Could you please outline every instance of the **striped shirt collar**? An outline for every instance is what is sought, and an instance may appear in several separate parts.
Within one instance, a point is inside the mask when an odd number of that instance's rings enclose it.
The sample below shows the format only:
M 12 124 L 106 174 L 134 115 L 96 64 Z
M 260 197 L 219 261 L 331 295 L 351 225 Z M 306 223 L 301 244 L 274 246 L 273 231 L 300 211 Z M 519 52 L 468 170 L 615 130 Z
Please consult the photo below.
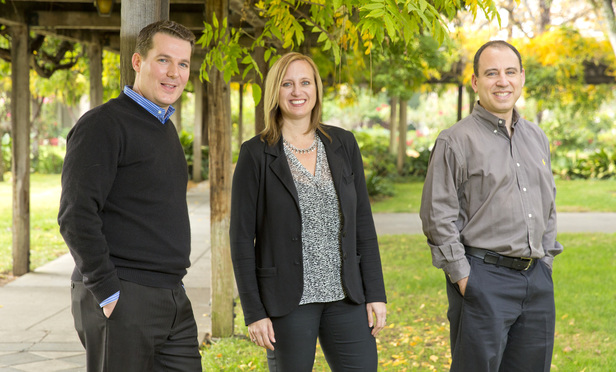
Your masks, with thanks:
M 175 112 L 175 108 L 173 106 L 169 106 L 168 110 L 165 113 L 165 110 L 151 101 L 136 92 L 132 88 L 132 86 L 126 85 L 124 88 L 123 92 L 141 106 L 153 115 L 164 125 L 169 119 L 171 115 Z

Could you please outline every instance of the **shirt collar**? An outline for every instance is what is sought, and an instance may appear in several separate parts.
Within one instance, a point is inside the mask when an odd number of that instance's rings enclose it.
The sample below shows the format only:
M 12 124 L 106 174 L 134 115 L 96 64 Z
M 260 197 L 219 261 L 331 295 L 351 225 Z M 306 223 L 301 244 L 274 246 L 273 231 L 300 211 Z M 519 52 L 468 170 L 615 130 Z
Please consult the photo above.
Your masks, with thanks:
M 493 129 L 498 129 L 499 125 L 505 126 L 505 121 L 502 119 L 491 113 L 481 106 L 478 100 L 473 109 L 473 113 L 474 113 Z M 519 120 L 520 114 L 514 106 L 512 116 L 512 128 L 515 128 Z
M 164 125 L 169 119 L 171 115 L 175 112 L 175 108 L 173 106 L 169 106 L 169 107 L 166 111 L 162 108 L 133 90 L 132 86 L 126 85 L 123 91 L 126 95 L 132 99 L 142 107 L 157 118 Z

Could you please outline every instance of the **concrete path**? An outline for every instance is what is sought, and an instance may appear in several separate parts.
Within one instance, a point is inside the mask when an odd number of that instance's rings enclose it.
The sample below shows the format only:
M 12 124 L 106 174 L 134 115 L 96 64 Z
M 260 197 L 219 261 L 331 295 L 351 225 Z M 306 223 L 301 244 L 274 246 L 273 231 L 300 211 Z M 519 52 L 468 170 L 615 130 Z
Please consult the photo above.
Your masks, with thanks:
M 0 288 L 0 372 L 25 372 L 85 371 L 85 355 L 74 328 L 70 308 L 70 277 L 74 264 L 71 256 L 67 254 Z M 189 296 L 192 302 L 201 341 L 211 329 L 210 314 L 210 249 L 209 188 L 205 182 L 189 191 L 187 197 L 191 221 L 193 250 L 191 256 L 192 265 L 184 281 Z M 616 232 L 616 213 L 564 213 L 559 215 L 559 232 Z M 421 234 L 421 223 L 417 214 L 374 214 L 378 234 Z
M 557 221 L 557 232 L 604 232 L 611 233 L 616 232 L 616 213 L 559 213 Z M 417 213 L 381 213 L 373 215 L 378 235 L 389 234 L 422 234 L 422 227 L 420 218 Z

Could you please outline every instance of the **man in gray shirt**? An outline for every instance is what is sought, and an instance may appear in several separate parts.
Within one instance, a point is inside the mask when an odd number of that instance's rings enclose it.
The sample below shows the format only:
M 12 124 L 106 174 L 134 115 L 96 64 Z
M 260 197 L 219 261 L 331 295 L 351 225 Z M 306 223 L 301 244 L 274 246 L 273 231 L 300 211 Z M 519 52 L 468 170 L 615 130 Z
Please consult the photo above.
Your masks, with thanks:
M 423 191 L 420 215 L 431 251 L 434 265 L 446 272 L 453 372 L 550 371 L 554 337 L 555 312 L 553 285 L 551 275 L 553 258 L 564 249 L 556 240 L 555 186 L 551 168 L 549 142 L 543 131 L 536 125 L 522 118 L 514 106 L 521 93 L 526 78 L 520 55 L 514 46 L 503 41 L 492 41 L 483 45 L 475 54 L 472 87 L 479 97 L 472 114 L 439 134 L 432 152 Z

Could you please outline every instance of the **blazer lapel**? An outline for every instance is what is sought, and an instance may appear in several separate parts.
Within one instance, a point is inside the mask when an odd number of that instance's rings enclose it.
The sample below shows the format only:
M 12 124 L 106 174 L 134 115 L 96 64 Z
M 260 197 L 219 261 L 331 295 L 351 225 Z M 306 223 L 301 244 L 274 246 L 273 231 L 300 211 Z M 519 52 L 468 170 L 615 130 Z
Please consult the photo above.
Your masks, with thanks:
M 344 158 L 342 153 L 340 152 L 345 150 L 344 149 L 338 137 L 334 136 L 331 136 L 332 140 L 331 141 L 323 134 L 319 131 L 318 133 L 325 148 L 334 185 L 339 195 L 340 195 L 340 186 L 342 179 L 344 164 Z
M 271 170 L 278 178 L 292 196 L 299 210 L 299 199 L 293 178 L 285 155 L 282 149 L 282 138 L 275 145 L 266 145 L 265 149 L 265 153 L 275 158 L 270 162 L 269 166 Z

